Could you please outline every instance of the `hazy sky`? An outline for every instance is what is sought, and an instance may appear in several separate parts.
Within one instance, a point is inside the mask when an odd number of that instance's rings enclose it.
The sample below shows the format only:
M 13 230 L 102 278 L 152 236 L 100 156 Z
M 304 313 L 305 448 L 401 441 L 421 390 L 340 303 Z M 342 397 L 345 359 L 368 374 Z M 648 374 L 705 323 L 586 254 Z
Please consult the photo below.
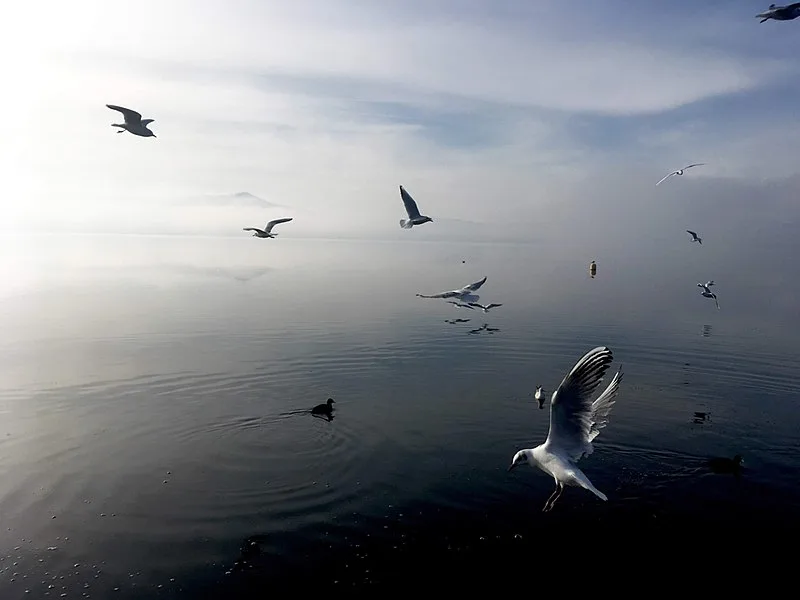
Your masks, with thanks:
M 0 43 L 8 64 L 3 95 L 2 228 L 241 233 L 241 226 L 259 226 L 274 216 L 295 216 L 282 235 L 416 236 L 427 240 L 456 229 L 494 237 L 549 234 L 559 221 L 580 231 L 609 226 L 607 233 L 646 225 L 653 231 L 667 220 L 700 230 L 763 219 L 796 223 L 800 140 L 800 21 L 759 23 L 755 16 L 769 4 L 748 0 L 676 0 L 636 3 L 620 0 L 386 0 L 181 0 L 114 3 L 98 0 L 30 1 L 7 7 Z M 119 115 L 104 106 L 108 103 L 130 107 L 152 119 L 157 139 L 114 134 Z M 402 183 L 435 222 L 406 233 L 397 224 L 404 213 L 397 188 Z M 243 191 L 288 208 L 272 209 L 207 202 Z M 691 162 L 709 163 L 655 189 L 654 183 L 666 173 Z

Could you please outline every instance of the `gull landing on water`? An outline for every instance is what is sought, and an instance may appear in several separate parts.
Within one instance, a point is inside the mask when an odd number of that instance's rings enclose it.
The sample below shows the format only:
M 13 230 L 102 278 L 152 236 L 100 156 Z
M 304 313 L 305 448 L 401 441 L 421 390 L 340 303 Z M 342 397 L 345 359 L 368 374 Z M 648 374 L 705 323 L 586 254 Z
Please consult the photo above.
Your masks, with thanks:
M 485 276 L 484 278 L 476 282 L 467 285 L 459 289 L 443 292 L 437 294 L 427 295 L 417 293 L 416 296 L 423 298 L 456 298 L 462 302 L 466 300 L 474 301 L 479 298 L 471 293 L 478 290 L 486 281 L 487 277 Z
M 692 236 L 692 242 L 699 242 L 701 246 L 702 244 L 702 240 L 695 231 L 687 230 L 685 231 L 688 233 Z
M 591 492 L 603 501 L 607 501 L 607 496 L 598 490 L 576 464 L 582 457 L 590 455 L 593 451 L 592 442 L 607 423 L 617 395 L 623 371 L 618 370 L 608 387 L 593 403 L 590 398 L 614 359 L 611 350 L 606 347 L 596 347 L 585 354 L 567 375 L 552 396 L 550 406 L 550 424 L 548 436 L 545 442 L 535 448 L 521 450 L 516 453 L 508 470 L 526 462 L 552 476 L 557 487 L 544 506 L 543 512 L 551 510 L 567 485 L 581 487 Z
M 675 176 L 682 176 L 687 169 L 698 166 L 705 165 L 705 163 L 695 163 L 684 167 L 669 174 L 664 177 L 658 182 L 657 181 L 656 186 L 660 185 L 664 181 L 670 177 Z
M 156 137 L 154 133 L 146 126 L 155 121 L 152 119 L 143 119 L 141 114 L 130 109 L 115 105 L 106 104 L 108 108 L 118 111 L 124 116 L 124 124 L 112 124 L 112 126 L 120 128 L 116 133 L 121 133 L 127 131 L 135 135 L 143 137 Z
M 274 238 L 279 234 L 275 233 L 271 233 L 272 229 L 278 224 L 288 222 L 293 220 L 293 218 L 283 218 L 274 220 L 268 222 L 263 230 L 256 228 L 243 228 L 244 231 L 254 231 L 253 236 L 261 238 Z
M 783 21 L 792 20 L 800 16 L 800 3 L 795 3 L 788 5 L 779 7 L 774 4 L 770 4 L 768 10 L 755 16 L 761 19 L 760 23 L 763 23 L 770 19 Z
M 421 215 L 415 201 L 402 186 L 399 186 L 402 201 L 403 201 L 408 217 L 408 219 L 401 219 L 399 222 L 401 228 L 410 229 L 415 225 L 420 225 L 429 222 L 433 222 L 433 219 L 427 216 Z

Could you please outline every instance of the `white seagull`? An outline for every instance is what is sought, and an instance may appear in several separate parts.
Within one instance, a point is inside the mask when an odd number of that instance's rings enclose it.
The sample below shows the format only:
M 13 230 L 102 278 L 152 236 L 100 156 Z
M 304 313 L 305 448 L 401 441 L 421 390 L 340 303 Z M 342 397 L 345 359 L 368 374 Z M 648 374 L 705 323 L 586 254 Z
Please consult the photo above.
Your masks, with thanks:
M 476 282 L 467 285 L 459 289 L 439 293 L 430 295 L 416 294 L 417 297 L 428 298 L 456 298 L 461 301 L 471 300 L 476 300 L 479 298 L 471 293 L 478 290 L 486 281 L 487 277 L 484 278 Z
M 288 222 L 293 220 L 293 218 L 283 218 L 277 219 L 268 222 L 263 230 L 256 228 L 243 228 L 244 231 L 254 231 L 253 236 L 261 238 L 274 238 L 279 234 L 271 232 L 274 227 L 278 224 Z
M 792 20 L 800 16 L 800 3 L 794 3 L 789 5 L 779 7 L 774 4 L 770 4 L 768 10 L 757 15 L 756 18 L 761 18 L 760 24 L 770 19 L 777 20 Z
M 154 133 L 146 126 L 154 121 L 154 119 L 143 119 L 141 114 L 133 110 L 119 106 L 107 104 L 108 108 L 118 111 L 124 116 L 124 124 L 112 124 L 112 126 L 120 128 L 116 133 L 121 133 L 126 130 L 132 134 L 144 137 L 156 137 Z
M 702 246 L 702 240 L 695 231 L 687 230 L 685 231 L 690 234 L 692 237 L 692 242 L 699 242 Z
M 549 434 L 545 442 L 535 448 L 521 450 L 516 453 L 508 470 L 526 462 L 552 476 L 557 487 L 544 506 L 543 512 L 551 510 L 567 485 L 584 488 L 606 502 L 608 497 L 598 490 L 576 464 L 582 457 L 590 455 L 593 451 L 592 441 L 607 424 L 611 410 L 615 403 L 623 371 L 618 370 L 608 387 L 593 403 L 589 399 L 614 359 L 610 348 L 601 346 L 591 350 L 582 357 L 564 379 L 551 398 Z
M 670 177 L 675 176 L 682 176 L 687 169 L 698 166 L 705 165 L 705 163 L 694 163 L 696 164 L 691 164 L 673 172 L 667 175 L 660 180 L 656 185 L 657 186 L 664 181 Z
M 410 229 L 415 225 L 420 225 L 429 222 L 433 222 L 433 219 L 427 216 L 421 215 L 415 201 L 401 185 L 400 190 L 401 197 L 405 207 L 409 219 L 401 219 L 399 222 L 401 228 Z
M 539 405 L 539 409 L 542 409 L 546 400 L 545 396 L 545 392 L 542 386 L 537 386 L 534 395 L 534 399 L 538 401 Z
M 501 305 L 503 304 L 493 303 L 485 306 L 476 302 L 469 302 L 468 304 L 473 307 L 480 308 L 484 313 L 488 313 L 491 308 L 503 306 Z

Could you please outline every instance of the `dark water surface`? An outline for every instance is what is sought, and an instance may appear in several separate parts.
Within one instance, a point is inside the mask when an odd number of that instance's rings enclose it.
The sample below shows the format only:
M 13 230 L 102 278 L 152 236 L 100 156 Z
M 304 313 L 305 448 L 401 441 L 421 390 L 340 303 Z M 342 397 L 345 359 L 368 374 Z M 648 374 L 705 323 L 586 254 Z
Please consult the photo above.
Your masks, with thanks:
M 599 263 L 595 280 L 587 275 L 588 257 L 543 258 L 538 245 L 502 245 L 135 237 L 59 236 L 57 240 L 19 236 L 2 241 L 3 290 L 0 299 L 0 598 L 260 598 L 276 591 L 391 585 L 425 589 L 422 581 L 468 586 L 513 572 L 530 560 L 539 569 L 558 534 L 577 556 L 610 539 L 650 548 L 674 537 L 688 546 L 778 534 L 797 526 L 800 500 L 796 454 L 800 445 L 797 289 L 777 272 L 753 269 L 739 275 L 724 267 L 729 257 L 711 253 L 704 266 L 686 258 L 698 248 L 688 244 L 657 267 L 623 251 Z M 515 450 L 540 444 L 547 434 L 548 410 L 538 410 L 531 394 L 539 383 L 551 393 L 585 350 L 607 344 L 626 373 L 610 424 L 595 441 L 595 453 L 579 464 L 609 502 L 569 487 L 550 514 L 540 512 L 554 485 L 548 477 L 527 467 L 506 472 Z M 488 275 L 480 301 L 504 304 L 485 315 L 413 296 L 458 287 Z M 743 454 L 746 468 L 739 478 L 709 472 L 706 458 Z M 721 310 L 700 296 L 695 282 L 716 278 Z M 331 396 L 337 401 L 330 423 L 303 412 Z M 485 323 L 498 331 L 468 334 Z

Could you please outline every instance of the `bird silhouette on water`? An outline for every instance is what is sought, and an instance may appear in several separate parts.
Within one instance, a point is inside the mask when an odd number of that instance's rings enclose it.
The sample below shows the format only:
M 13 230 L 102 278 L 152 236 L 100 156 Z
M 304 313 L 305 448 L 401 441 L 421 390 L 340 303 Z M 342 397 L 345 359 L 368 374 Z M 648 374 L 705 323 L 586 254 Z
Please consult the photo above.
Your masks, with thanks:
M 744 461 L 741 455 L 737 454 L 732 459 L 724 457 L 715 457 L 708 460 L 707 465 L 711 471 L 717 474 L 733 474 L 737 476 L 740 475 Z
M 325 403 L 316 405 L 315 407 L 311 409 L 311 414 L 316 417 L 328 419 L 326 420 L 331 421 L 333 418 L 333 405 L 335 402 L 335 400 L 329 397 Z

